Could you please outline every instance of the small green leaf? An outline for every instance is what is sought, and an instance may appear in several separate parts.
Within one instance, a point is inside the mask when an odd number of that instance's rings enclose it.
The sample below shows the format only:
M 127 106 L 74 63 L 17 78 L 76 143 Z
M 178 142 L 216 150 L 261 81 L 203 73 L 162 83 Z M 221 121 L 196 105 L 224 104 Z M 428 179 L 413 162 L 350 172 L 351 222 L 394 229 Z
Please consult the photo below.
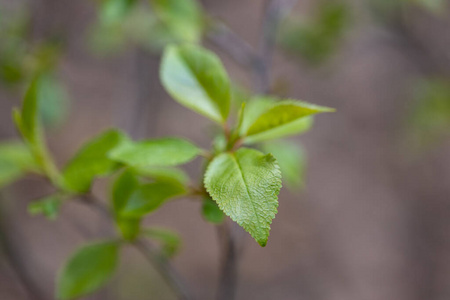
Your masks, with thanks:
M 114 130 L 109 130 L 96 137 L 83 146 L 64 168 L 63 174 L 67 188 L 71 191 L 79 193 L 84 193 L 90 190 L 92 182 L 95 177 L 108 175 L 119 167 L 118 163 L 110 159 L 107 154 L 113 149 L 125 142 L 126 138 L 121 132 Z
M 162 251 L 165 256 L 169 257 L 173 257 L 179 251 L 181 244 L 181 238 L 177 233 L 170 230 L 159 228 L 152 227 L 150 228 L 144 229 L 143 233 L 150 238 L 159 242 L 162 244 Z
M 251 116 L 256 119 L 248 128 L 245 134 L 245 143 L 253 143 L 271 139 L 275 139 L 287 136 L 301 133 L 310 128 L 313 119 L 307 117 L 315 114 L 334 111 L 334 109 L 310 104 L 304 102 L 287 100 L 276 103 L 264 111 L 256 118 Z
M 133 171 L 129 170 L 125 170 L 115 181 L 112 188 L 112 193 L 111 197 L 115 214 L 116 224 L 122 235 L 126 240 L 134 240 L 138 236 L 140 229 L 141 218 L 124 218 L 120 216 L 122 210 L 127 204 L 132 194 L 139 188 L 140 184 L 138 179 L 136 175 Z
M 128 241 L 134 241 L 139 235 L 141 227 L 142 218 L 118 218 L 116 221 L 117 226 L 123 238 Z
M 107 241 L 87 245 L 77 250 L 73 256 L 69 259 L 67 263 L 63 268 L 58 279 L 57 286 L 57 298 L 63 300 L 68 300 L 81 297 L 91 293 L 99 289 L 106 284 L 108 280 L 112 277 L 118 263 L 120 245 L 117 242 Z
M 44 139 L 44 135 L 39 113 L 40 111 L 40 103 L 43 97 L 43 86 L 42 82 L 45 76 L 42 74 L 38 74 L 32 81 L 30 86 L 27 90 L 24 98 L 21 110 L 17 109 L 13 109 L 13 117 L 17 127 L 21 133 L 22 137 L 29 147 L 34 158 L 41 171 L 46 175 L 55 186 L 61 187 L 61 176 L 54 163 L 49 153 Z
M 276 158 L 281 170 L 283 177 L 283 181 L 287 183 L 288 187 L 293 190 L 304 187 L 304 180 L 306 164 L 305 153 L 303 149 L 299 144 L 286 141 L 278 141 L 271 143 L 265 143 L 262 148 L 265 153 L 271 153 Z
M 196 0 L 185 0 L 181 1 L 177 0 L 150 0 L 154 11 L 168 32 L 168 34 L 174 38 L 174 40 L 196 43 L 200 41 L 204 26 L 203 13 L 199 4 Z
M 140 185 L 139 181 L 135 173 L 130 170 L 125 170 L 115 181 L 112 187 L 112 192 L 111 197 L 113 204 L 114 212 L 118 215 L 126 204 L 131 196 L 134 192 Z
M 63 200 L 60 195 L 52 195 L 39 200 L 33 202 L 28 205 L 28 212 L 32 215 L 36 215 L 41 214 L 50 220 L 55 220 L 58 216 L 61 205 Z
M 23 144 L 19 142 L 12 142 L 6 142 L 0 143 L 0 188 L 9 184 L 23 176 L 27 171 L 38 172 L 38 167 L 28 148 Z
M 211 198 L 207 197 L 203 200 L 202 210 L 202 214 L 205 220 L 211 223 L 216 224 L 221 224 L 224 220 L 225 216 L 223 212 L 221 211 L 216 202 L 214 202 Z
M 204 180 L 205 186 L 212 199 L 216 201 L 222 211 L 246 230 L 263 248 L 267 242 L 272 221 L 276 214 L 278 205 L 277 196 L 281 188 L 281 173 L 274 157 L 270 154 L 266 155 L 256 150 L 246 148 L 242 148 L 234 153 L 223 153 L 216 157 L 210 164 L 207 169 Z
M 182 46 L 168 46 L 165 51 L 163 56 L 160 75 L 162 83 L 169 94 L 181 104 L 219 123 L 224 123 L 228 117 L 230 106 L 230 99 L 231 91 L 229 79 L 225 69 L 220 60 L 215 54 L 205 49 L 198 46 L 188 45 Z
M 136 167 L 167 166 L 172 166 L 186 163 L 195 158 L 199 154 L 199 149 L 191 143 L 185 140 L 177 138 L 161 138 L 163 139 L 149 140 L 138 142 L 128 142 L 123 144 L 110 152 L 109 157 L 114 160 L 125 164 L 129 166 Z
M 182 195 L 186 192 L 185 188 L 177 184 L 161 181 L 163 182 L 155 182 L 143 185 L 136 189 L 130 197 L 120 213 L 120 218 L 139 218 L 157 209 L 166 201 L 171 198 Z

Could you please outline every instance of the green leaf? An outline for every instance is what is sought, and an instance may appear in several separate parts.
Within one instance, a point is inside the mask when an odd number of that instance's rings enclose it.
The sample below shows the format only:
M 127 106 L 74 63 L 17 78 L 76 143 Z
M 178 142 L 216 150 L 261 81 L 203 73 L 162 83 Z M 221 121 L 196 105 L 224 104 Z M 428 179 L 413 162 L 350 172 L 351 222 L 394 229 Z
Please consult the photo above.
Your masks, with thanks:
M 57 298 L 63 300 L 68 300 L 84 296 L 93 292 L 101 288 L 112 276 L 118 263 L 120 245 L 117 242 L 107 241 L 87 245 L 77 250 L 73 256 L 69 259 L 67 263 L 63 268 L 58 279 L 57 286 Z
M 28 205 L 28 212 L 32 215 L 37 215 L 41 214 L 45 216 L 48 220 L 55 220 L 58 216 L 61 205 L 63 200 L 60 195 L 52 195 L 39 200 L 33 202 Z
M 265 143 L 262 148 L 265 153 L 270 153 L 276 158 L 281 170 L 283 177 L 283 181 L 287 183 L 288 187 L 293 190 L 304 187 L 304 180 L 306 164 L 305 153 L 303 149 L 299 144 L 286 141 L 278 141 L 273 143 Z
M 83 146 L 64 168 L 63 175 L 66 184 L 66 188 L 73 192 L 82 193 L 88 192 L 95 177 L 108 175 L 119 167 L 118 163 L 110 159 L 107 154 L 113 149 L 125 142 L 126 136 L 120 132 L 115 130 L 109 130 L 96 137 Z
M 173 257 L 179 251 L 181 244 L 181 238 L 177 233 L 170 230 L 159 228 L 152 227 L 152 228 L 143 229 L 145 230 L 142 232 L 150 238 L 159 242 L 162 244 L 162 251 L 165 256 L 169 257 Z
M 181 1 L 177 0 L 151 0 L 153 10 L 167 30 L 169 35 L 173 37 L 175 40 L 196 43 L 200 41 L 204 26 L 203 13 L 199 4 L 196 0 L 185 0 Z
M 225 216 L 223 212 L 221 211 L 216 202 L 214 202 L 211 198 L 207 197 L 203 199 L 202 212 L 202 214 L 205 220 L 211 223 L 216 224 L 221 224 L 224 220 Z
M 44 75 L 38 74 L 32 81 L 30 86 L 27 90 L 24 98 L 21 111 L 17 109 L 13 110 L 13 117 L 17 127 L 21 133 L 24 140 L 28 145 L 35 160 L 40 169 L 44 172 L 53 184 L 59 187 L 61 186 L 61 177 L 48 151 L 44 140 L 44 136 L 39 114 L 40 110 L 40 103 L 43 96 L 42 82 L 44 79 Z
M 16 110 L 14 113 L 14 116 L 17 126 L 25 140 L 33 147 L 38 147 L 38 145 L 42 144 L 42 131 L 41 124 L 39 118 L 39 107 L 40 91 L 42 77 L 36 76 L 32 81 L 30 85 L 25 94 L 21 111 Z
M 120 231 L 121 235 L 125 240 L 130 241 L 134 241 L 139 235 L 141 228 L 141 226 L 142 218 L 118 218 L 116 221 L 117 226 Z
M 186 192 L 185 188 L 177 184 L 161 181 L 163 182 L 155 182 L 143 185 L 136 189 L 125 204 L 120 213 L 120 218 L 140 218 L 157 209 L 165 202 L 169 199 L 178 196 L 185 194 Z
M 160 75 L 162 83 L 169 94 L 181 104 L 219 123 L 224 123 L 228 117 L 230 106 L 230 99 L 231 91 L 229 79 L 225 69 L 220 60 L 215 54 L 205 49 L 198 46 L 188 45 L 182 46 L 168 46 L 165 51 L 163 56 Z
M 135 173 L 130 170 L 126 170 L 120 174 L 120 175 L 115 181 L 112 188 L 112 192 L 111 197 L 113 204 L 114 212 L 118 215 L 126 204 L 131 196 L 140 185 L 139 181 Z
M 309 104 L 304 102 L 288 100 L 278 102 L 260 114 L 252 124 L 248 128 L 245 134 L 245 143 L 253 143 L 271 139 L 275 139 L 287 136 L 301 133 L 310 128 L 313 119 L 307 117 L 315 114 L 334 111 L 333 109 L 325 107 Z
M 135 172 L 140 176 L 141 176 L 153 179 L 157 181 L 168 181 L 180 184 L 181 185 L 187 185 L 189 181 L 189 176 L 182 170 L 178 168 L 166 167 L 136 167 L 132 169 Z
M 177 138 L 161 138 L 163 139 L 149 140 L 138 142 L 131 142 L 124 143 L 109 153 L 110 158 L 114 160 L 125 164 L 134 167 L 168 166 L 178 165 L 189 162 L 197 156 L 199 152 L 199 149 L 191 143 L 185 140 Z
M 28 148 L 23 144 L 19 142 L 12 142 L 6 142 L 0 143 L 0 188 L 9 184 L 23 176 L 27 171 L 38 172 L 38 167 Z
M 126 240 L 134 240 L 138 236 L 140 229 L 141 218 L 124 218 L 120 216 L 122 210 L 127 204 L 132 194 L 139 188 L 140 184 L 138 179 L 135 173 L 131 170 L 125 170 L 115 181 L 112 188 L 112 192 L 111 197 L 115 214 L 116 224 L 122 235 Z
M 210 164 L 207 169 L 204 180 L 205 186 L 212 199 L 216 201 L 222 211 L 246 230 L 263 248 L 267 242 L 272 221 L 276 214 L 278 205 L 277 196 L 281 188 L 281 173 L 274 157 L 270 154 L 266 155 L 256 150 L 246 148 L 242 148 L 234 153 L 224 153 L 216 157 Z

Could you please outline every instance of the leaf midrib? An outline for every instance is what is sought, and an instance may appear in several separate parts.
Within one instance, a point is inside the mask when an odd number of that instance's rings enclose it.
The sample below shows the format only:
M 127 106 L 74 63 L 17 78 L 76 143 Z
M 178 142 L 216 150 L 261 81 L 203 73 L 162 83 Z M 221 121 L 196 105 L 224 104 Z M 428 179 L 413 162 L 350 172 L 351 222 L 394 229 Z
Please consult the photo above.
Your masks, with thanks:
M 243 177 L 243 172 L 242 168 L 235 155 L 237 154 L 232 154 L 231 157 L 233 158 L 237 165 L 240 173 L 240 175 L 245 186 L 248 198 L 249 198 L 255 215 L 257 220 L 258 225 L 261 225 L 260 218 L 259 220 L 259 215 L 257 212 L 251 197 L 250 194 L 247 183 L 244 176 Z

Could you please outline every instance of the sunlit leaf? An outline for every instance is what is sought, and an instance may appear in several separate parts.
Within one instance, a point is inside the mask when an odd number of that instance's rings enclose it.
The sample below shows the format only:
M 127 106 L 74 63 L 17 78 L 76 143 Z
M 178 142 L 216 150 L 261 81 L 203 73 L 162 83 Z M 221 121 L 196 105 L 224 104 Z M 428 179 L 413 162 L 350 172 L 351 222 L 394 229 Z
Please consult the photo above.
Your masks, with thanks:
M 278 203 L 277 196 L 281 188 L 281 173 L 275 158 L 271 155 L 265 155 L 259 151 L 246 148 L 242 148 L 234 153 L 223 153 L 216 157 L 209 165 L 206 172 L 204 182 L 207 190 L 211 197 L 218 205 L 224 213 L 250 233 L 255 240 L 262 246 L 266 245 L 268 238 L 270 229 L 270 225 L 277 212 Z

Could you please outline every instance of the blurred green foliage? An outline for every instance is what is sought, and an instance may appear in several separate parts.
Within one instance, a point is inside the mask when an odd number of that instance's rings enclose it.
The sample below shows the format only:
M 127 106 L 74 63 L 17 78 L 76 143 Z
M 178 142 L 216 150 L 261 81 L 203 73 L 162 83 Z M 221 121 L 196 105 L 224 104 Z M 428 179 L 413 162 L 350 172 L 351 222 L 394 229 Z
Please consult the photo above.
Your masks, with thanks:
M 99 1 L 97 22 L 93 25 L 89 38 L 91 47 L 95 53 L 106 55 L 116 54 L 124 50 L 131 45 L 138 46 L 153 52 L 159 53 L 167 44 L 183 42 L 198 43 L 202 37 L 205 24 L 205 18 L 201 7 L 197 0 L 151 0 L 147 1 L 131 0 L 105 0 Z
M 0 85 L 13 90 L 18 90 L 36 77 L 40 75 L 39 86 L 40 108 L 44 125 L 53 127 L 59 125 L 65 119 L 69 107 L 68 94 L 63 83 L 61 82 L 56 74 L 58 65 L 63 52 L 62 44 L 58 40 L 51 38 L 37 42 L 33 41 L 31 34 L 31 19 L 28 11 L 24 6 L 13 12 L 7 12 L 0 7 L 0 55 Z
M 334 1 L 320 1 L 316 11 L 310 20 L 302 20 L 297 16 L 292 16 L 286 19 L 282 25 L 279 37 L 279 43 L 284 50 L 293 55 L 302 57 L 312 64 L 318 64 L 323 62 L 329 58 L 336 51 L 348 28 L 351 20 L 351 15 L 349 6 L 343 3 Z
M 450 80 L 446 79 L 430 79 L 428 80 L 423 80 L 418 86 L 413 107 L 409 119 L 409 123 L 412 133 L 414 144 L 420 147 L 427 147 L 433 145 L 449 136 L 450 132 Z

